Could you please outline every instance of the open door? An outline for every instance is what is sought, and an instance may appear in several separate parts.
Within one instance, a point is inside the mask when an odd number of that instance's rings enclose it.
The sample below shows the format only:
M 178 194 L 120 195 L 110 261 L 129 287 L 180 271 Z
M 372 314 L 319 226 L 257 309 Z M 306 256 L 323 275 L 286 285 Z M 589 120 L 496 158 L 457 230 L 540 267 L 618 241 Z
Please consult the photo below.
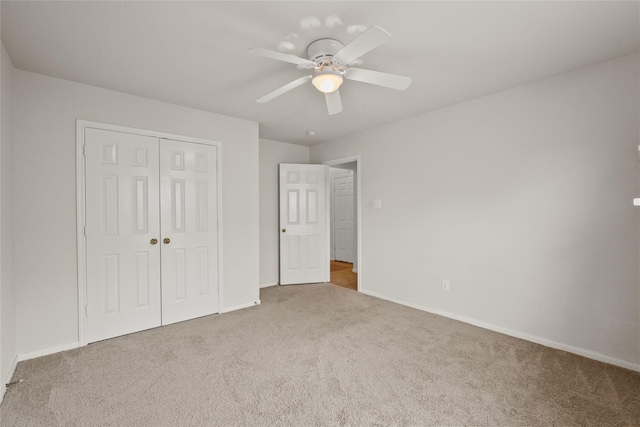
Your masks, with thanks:
M 280 285 L 329 282 L 330 267 L 330 252 L 328 226 L 328 166 L 303 164 L 280 164 Z

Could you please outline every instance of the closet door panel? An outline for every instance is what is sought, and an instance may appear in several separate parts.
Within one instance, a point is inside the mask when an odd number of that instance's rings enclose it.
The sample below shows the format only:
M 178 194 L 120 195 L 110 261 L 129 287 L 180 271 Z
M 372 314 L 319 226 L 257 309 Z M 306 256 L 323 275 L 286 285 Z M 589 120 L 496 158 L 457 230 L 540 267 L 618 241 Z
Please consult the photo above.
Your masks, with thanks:
M 217 179 L 216 162 L 217 151 L 215 146 L 162 139 L 160 151 L 161 186 L 162 282 L 162 324 L 165 325 L 218 312 L 218 280 Z
M 160 230 L 159 193 L 159 138 L 98 129 L 86 128 L 85 133 L 86 196 L 85 208 L 86 212 L 87 308 L 87 342 L 93 342 L 161 325 L 160 260 L 160 244 L 152 244 L 152 239 L 158 239 Z

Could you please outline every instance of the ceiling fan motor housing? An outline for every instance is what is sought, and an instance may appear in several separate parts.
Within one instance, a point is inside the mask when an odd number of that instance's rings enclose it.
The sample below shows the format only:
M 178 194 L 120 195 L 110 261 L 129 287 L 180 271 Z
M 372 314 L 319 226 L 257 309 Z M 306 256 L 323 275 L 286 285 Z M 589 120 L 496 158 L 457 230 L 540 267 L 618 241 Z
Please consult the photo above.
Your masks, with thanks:
M 307 53 L 310 60 L 314 62 L 317 66 L 328 65 L 332 64 L 333 56 L 345 46 L 342 43 L 334 39 L 330 39 L 320 39 L 313 42 L 307 47 Z

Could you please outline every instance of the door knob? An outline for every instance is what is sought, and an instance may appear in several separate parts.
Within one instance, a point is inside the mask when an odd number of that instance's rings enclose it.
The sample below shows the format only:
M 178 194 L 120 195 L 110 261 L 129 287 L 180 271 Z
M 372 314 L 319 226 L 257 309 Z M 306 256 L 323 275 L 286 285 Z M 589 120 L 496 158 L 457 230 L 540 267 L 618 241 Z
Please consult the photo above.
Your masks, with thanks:
M 153 246 L 154 245 L 158 243 L 158 240 L 154 238 L 150 240 L 150 242 Z
M 286 228 L 283 228 L 282 231 L 284 234 L 286 232 Z
M 164 244 L 166 244 L 170 243 L 170 239 L 168 238 L 164 238 L 163 241 Z

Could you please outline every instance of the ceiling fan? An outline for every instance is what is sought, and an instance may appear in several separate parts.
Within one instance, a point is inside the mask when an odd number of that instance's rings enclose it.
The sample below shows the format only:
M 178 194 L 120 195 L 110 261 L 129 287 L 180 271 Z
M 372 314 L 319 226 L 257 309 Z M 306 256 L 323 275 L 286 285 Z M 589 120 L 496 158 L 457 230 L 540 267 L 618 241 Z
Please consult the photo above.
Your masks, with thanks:
M 357 59 L 385 42 L 391 35 L 385 30 L 377 26 L 372 26 L 351 42 L 346 45 L 337 40 L 328 38 L 316 40 L 307 47 L 308 60 L 297 56 L 260 48 L 251 48 L 246 51 L 252 54 L 295 64 L 302 69 L 313 70 L 313 74 L 305 75 L 257 99 L 257 103 L 265 103 L 309 81 L 320 91 L 324 93 L 329 115 L 340 113 L 342 109 L 342 104 L 339 89 L 344 79 L 359 81 L 398 90 L 406 90 L 411 83 L 412 79 L 407 77 L 359 68 L 350 67 Z

